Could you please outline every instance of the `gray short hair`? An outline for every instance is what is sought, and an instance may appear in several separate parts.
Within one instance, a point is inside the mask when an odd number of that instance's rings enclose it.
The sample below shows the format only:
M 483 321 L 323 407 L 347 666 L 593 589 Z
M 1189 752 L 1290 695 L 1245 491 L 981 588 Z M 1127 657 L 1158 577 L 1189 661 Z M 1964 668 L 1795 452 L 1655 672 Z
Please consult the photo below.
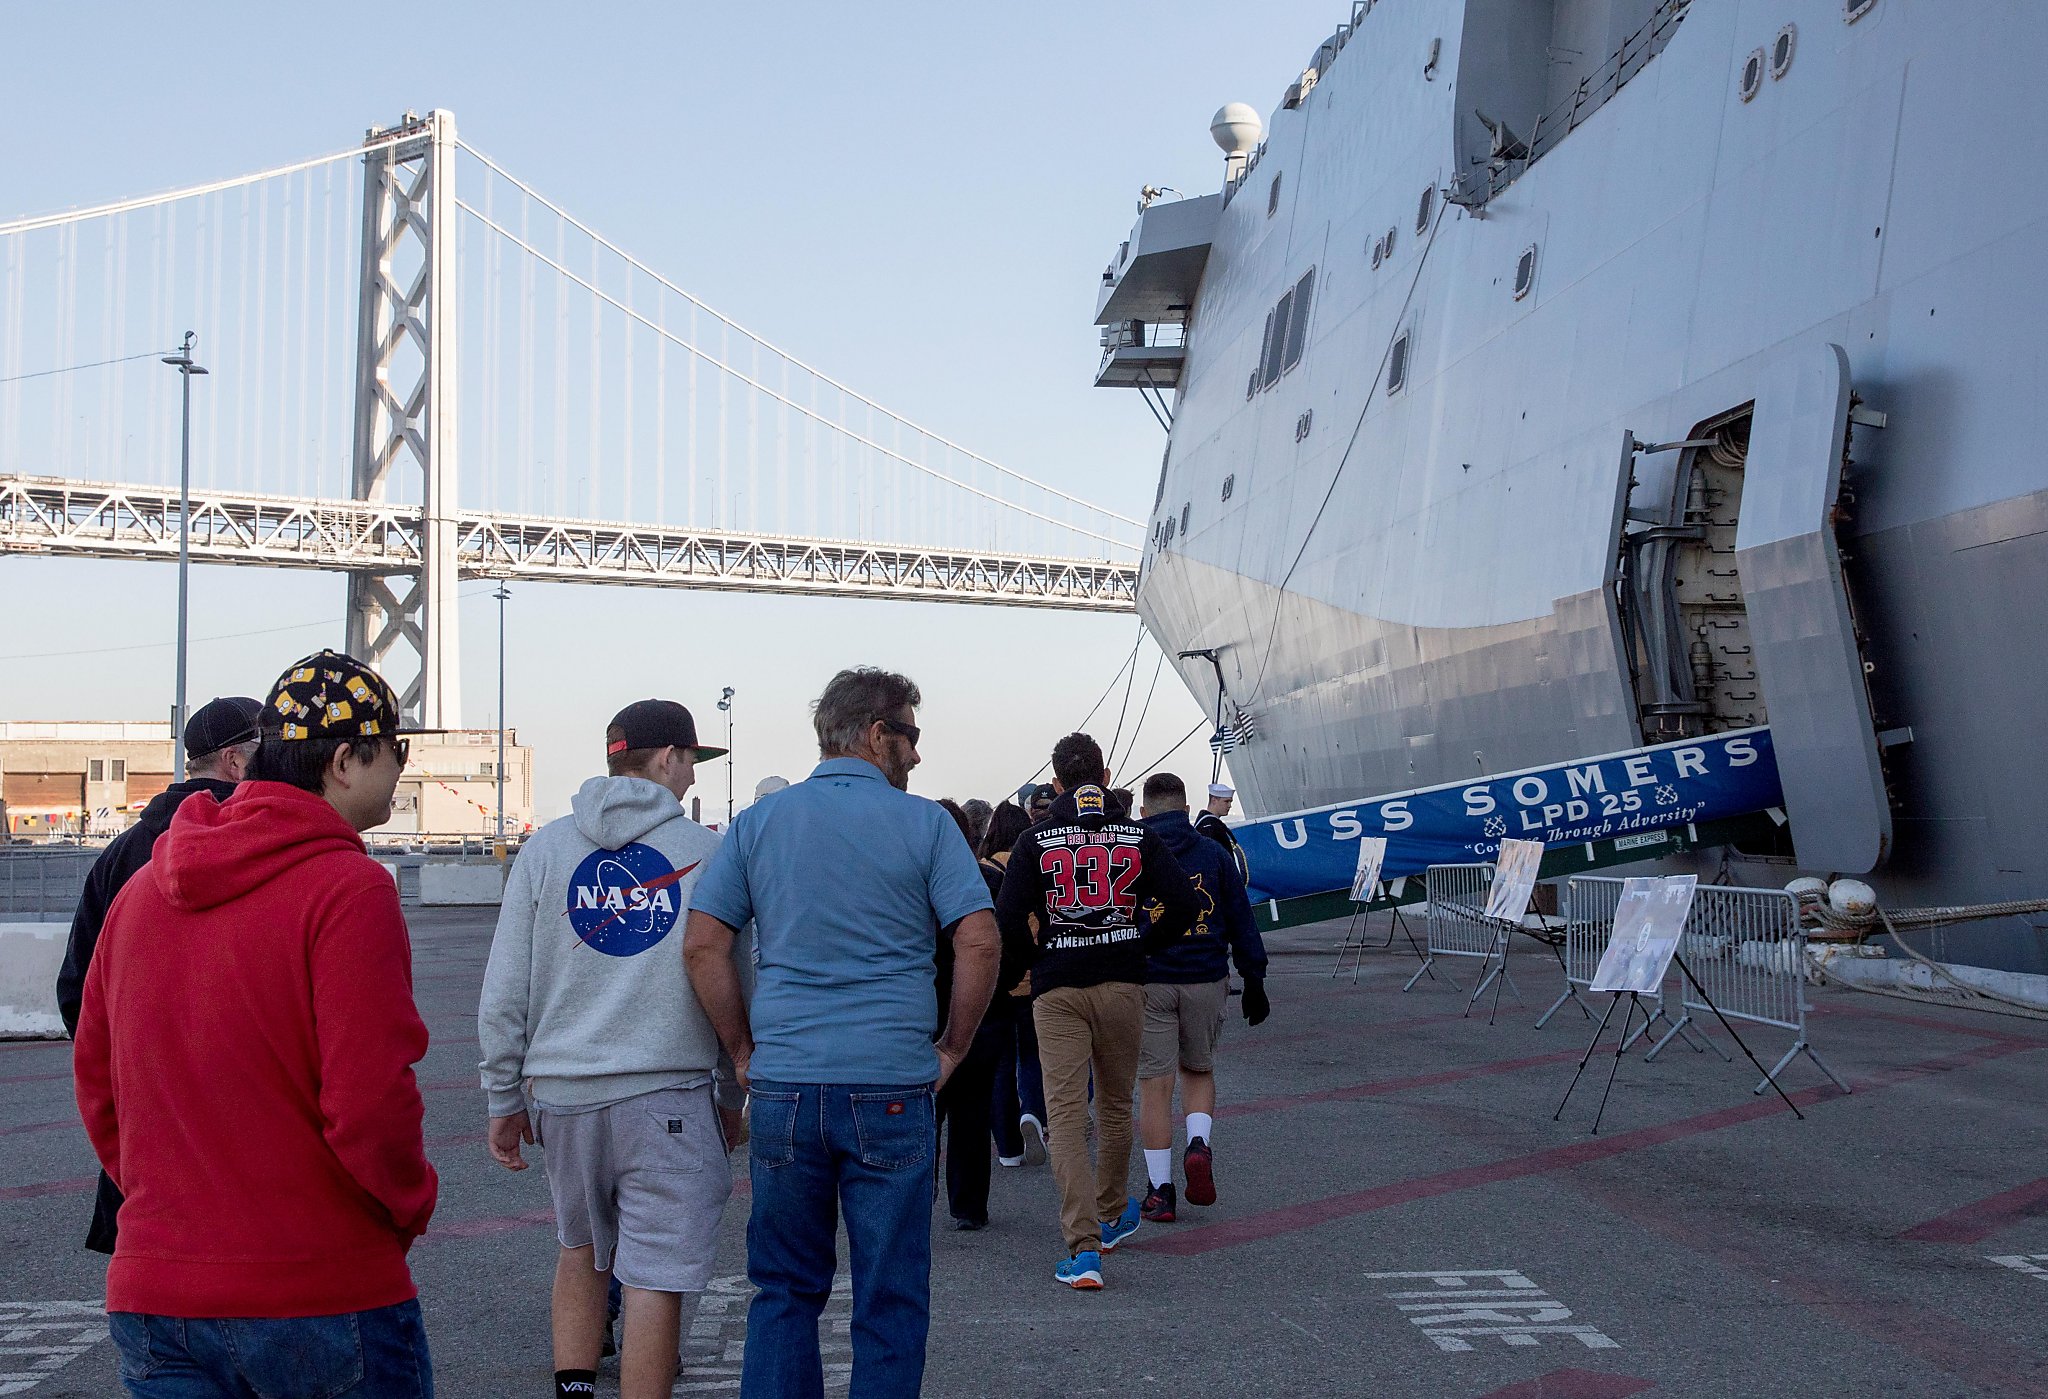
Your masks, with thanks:
M 915 709 L 923 703 L 919 687 L 906 676 L 871 667 L 843 670 L 833 677 L 813 707 L 814 725 L 822 757 L 848 754 L 862 742 L 869 728 L 878 720 L 893 720 L 905 706 Z

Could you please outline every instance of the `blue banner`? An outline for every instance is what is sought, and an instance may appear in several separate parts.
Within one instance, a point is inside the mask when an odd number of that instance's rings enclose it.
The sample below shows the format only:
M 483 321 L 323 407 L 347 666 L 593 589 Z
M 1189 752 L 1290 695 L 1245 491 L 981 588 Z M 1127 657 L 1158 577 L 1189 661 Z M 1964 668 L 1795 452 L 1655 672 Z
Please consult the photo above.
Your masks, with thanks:
M 1389 838 L 1383 880 L 1419 875 L 1431 864 L 1485 862 L 1495 858 L 1502 838 L 1537 840 L 1553 845 L 1590 842 L 1763 811 L 1783 804 L 1768 728 L 1757 727 L 1540 768 L 1280 815 L 1233 828 L 1247 858 L 1253 899 L 1289 898 L 1351 888 L 1360 836 L 1383 835 Z

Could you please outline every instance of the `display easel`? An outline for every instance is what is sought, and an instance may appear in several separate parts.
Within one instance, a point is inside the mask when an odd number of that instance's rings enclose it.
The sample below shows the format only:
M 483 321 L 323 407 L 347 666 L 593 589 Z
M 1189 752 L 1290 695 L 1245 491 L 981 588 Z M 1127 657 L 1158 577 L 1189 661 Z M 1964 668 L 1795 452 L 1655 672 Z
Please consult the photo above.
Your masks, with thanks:
M 1518 1003 L 1526 1005 L 1507 968 L 1513 933 L 1520 932 L 1550 948 L 1564 967 L 1561 949 L 1546 936 L 1539 936 L 1525 926 L 1544 847 L 1541 842 L 1504 839 L 1501 843 L 1486 907 L 1477 920 L 1493 931 L 1493 940 L 1482 962 L 1482 975 L 1463 1012 L 1466 1017 L 1490 984 L 1495 989 L 1487 1024 L 1495 1024 L 1502 986 L 1513 988 Z M 1550 927 L 1539 912 L 1539 927 L 1547 934 Z M 1497 967 L 1491 965 L 1496 953 L 1500 959 Z
M 1677 953 L 1697 882 L 1694 875 L 1630 879 L 1625 882 L 1623 896 L 1616 909 L 1613 933 L 1589 990 L 1609 992 L 1610 1001 L 1552 1119 L 1559 1120 L 1610 1022 L 1613 1010 L 1625 994 L 1629 1002 L 1615 1046 L 1613 1060 L 1591 1130 L 1597 1135 L 1624 1050 L 1648 1030 L 1652 1012 L 1642 1006 L 1641 996 L 1658 992 L 1673 964 L 1737 1045 L 1762 1073 L 1763 1067 Z M 1804 1116 L 1776 1080 L 1766 1072 L 1765 1077 L 1798 1119 Z M 1632 1017 L 1641 1008 L 1645 1027 L 1631 1036 Z
M 1333 979 L 1341 973 L 1347 956 L 1352 958 L 1352 983 L 1356 984 L 1365 949 L 1386 950 L 1392 947 L 1397 932 L 1404 936 L 1421 965 L 1409 985 L 1426 973 L 1435 981 L 1429 958 L 1407 925 L 1399 907 L 1381 877 L 1388 842 L 1385 836 L 1361 837 L 1358 859 L 1350 894 L 1353 910 L 1331 974 Z M 1372 906 L 1383 902 L 1391 915 L 1386 941 L 1376 944 L 1367 943 L 1364 936 Z

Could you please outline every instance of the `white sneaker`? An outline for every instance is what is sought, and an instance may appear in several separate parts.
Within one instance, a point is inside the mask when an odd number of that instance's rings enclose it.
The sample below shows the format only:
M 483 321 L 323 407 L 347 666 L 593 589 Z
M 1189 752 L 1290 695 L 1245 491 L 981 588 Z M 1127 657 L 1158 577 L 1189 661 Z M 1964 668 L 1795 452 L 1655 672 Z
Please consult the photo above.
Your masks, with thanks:
M 1026 1165 L 1036 1166 L 1044 1163 L 1047 1158 L 1046 1139 L 1047 1135 L 1043 1126 L 1035 1116 L 1025 1114 L 1020 1119 L 1020 1129 L 1023 1135 L 1025 1148 L 1023 1160 Z
M 1021 1167 L 1026 1164 L 1026 1159 L 1023 1155 L 1009 1156 L 998 1154 L 997 1161 L 1000 1166 L 1014 1168 Z

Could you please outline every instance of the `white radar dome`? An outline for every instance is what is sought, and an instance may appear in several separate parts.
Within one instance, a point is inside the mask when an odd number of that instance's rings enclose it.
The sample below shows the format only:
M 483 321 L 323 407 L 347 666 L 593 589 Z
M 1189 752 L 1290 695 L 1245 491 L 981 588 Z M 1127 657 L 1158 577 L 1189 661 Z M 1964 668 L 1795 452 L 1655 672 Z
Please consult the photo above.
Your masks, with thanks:
M 1245 156 L 1256 148 L 1264 133 L 1263 122 L 1256 109 L 1246 103 L 1234 102 L 1222 106 L 1212 119 L 1210 130 L 1215 143 L 1229 156 Z
M 1850 879 L 1838 879 L 1828 887 L 1828 903 L 1833 912 L 1841 916 L 1854 919 L 1868 918 L 1874 915 L 1878 899 L 1873 888 L 1862 881 Z

